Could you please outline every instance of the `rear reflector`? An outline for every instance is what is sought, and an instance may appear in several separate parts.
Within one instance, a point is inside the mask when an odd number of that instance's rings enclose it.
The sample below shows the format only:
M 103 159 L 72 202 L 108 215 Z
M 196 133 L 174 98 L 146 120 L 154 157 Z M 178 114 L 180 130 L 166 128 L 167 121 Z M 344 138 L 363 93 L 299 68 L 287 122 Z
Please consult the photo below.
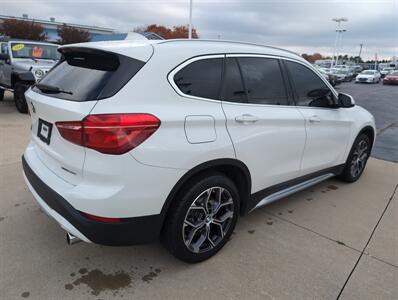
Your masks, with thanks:
M 83 216 L 84 216 L 89 219 L 93 221 L 95 221 L 105 223 L 120 223 L 122 220 L 119 218 L 112 218 L 97 216 L 82 212 Z
M 55 124 L 63 138 L 75 144 L 96 150 L 102 153 L 109 154 L 123 154 L 130 151 L 139 145 L 152 135 L 160 127 L 160 120 L 154 116 L 149 114 L 102 114 L 100 115 L 90 115 L 86 117 L 81 121 L 56 122 Z

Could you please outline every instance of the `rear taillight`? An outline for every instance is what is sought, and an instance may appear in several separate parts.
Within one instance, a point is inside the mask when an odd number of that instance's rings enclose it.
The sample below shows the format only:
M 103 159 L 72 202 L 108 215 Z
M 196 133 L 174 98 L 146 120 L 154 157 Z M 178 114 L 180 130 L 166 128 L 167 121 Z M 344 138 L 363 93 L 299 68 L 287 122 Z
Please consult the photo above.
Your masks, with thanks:
M 90 115 L 86 117 L 81 121 L 77 121 L 57 122 L 55 123 L 62 137 L 67 140 L 75 144 L 96 150 L 102 153 L 109 154 L 122 154 L 132 150 L 143 142 L 153 134 L 160 127 L 160 120 L 154 116 L 149 114 L 101 114 L 99 115 Z

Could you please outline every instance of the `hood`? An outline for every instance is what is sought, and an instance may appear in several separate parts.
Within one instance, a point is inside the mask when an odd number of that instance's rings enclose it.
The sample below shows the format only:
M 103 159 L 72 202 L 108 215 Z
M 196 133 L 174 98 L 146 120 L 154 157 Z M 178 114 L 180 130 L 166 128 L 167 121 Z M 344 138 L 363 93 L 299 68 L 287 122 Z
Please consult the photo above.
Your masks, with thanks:
M 359 78 L 372 78 L 376 75 L 366 74 L 360 74 L 356 77 Z
M 28 59 L 14 59 L 13 61 L 13 65 L 16 69 L 20 70 L 24 70 L 28 71 L 32 69 L 39 69 L 48 70 L 52 68 L 57 62 L 57 61 L 50 60 L 36 59 L 38 60 Z

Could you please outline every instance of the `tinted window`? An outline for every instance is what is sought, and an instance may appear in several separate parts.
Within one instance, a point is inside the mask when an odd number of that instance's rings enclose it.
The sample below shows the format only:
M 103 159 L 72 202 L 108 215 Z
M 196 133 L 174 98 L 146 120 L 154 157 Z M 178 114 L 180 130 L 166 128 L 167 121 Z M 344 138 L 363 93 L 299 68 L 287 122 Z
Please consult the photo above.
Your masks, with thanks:
M 242 81 L 242 79 L 236 58 L 227 58 L 226 61 L 225 89 L 223 98 L 225 101 L 236 102 L 242 102 L 247 103 L 247 98 L 245 90 Z
M 277 59 L 254 57 L 243 57 L 239 58 L 239 62 L 246 87 L 247 90 L 249 103 L 279 105 L 287 105 L 287 97 L 284 82 L 280 68 L 279 63 Z
M 51 96 L 67 100 L 76 101 L 80 101 L 97 100 L 110 97 L 117 93 L 143 66 L 145 63 L 135 59 L 121 55 L 95 50 L 86 49 L 80 50 L 64 48 L 64 56 L 59 64 L 56 65 L 40 82 L 40 84 L 54 86 L 60 89 L 72 93 L 51 93 Z M 43 91 L 34 86 L 34 91 L 41 93 L 47 93 Z
M 214 58 L 212 59 L 204 59 L 193 62 L 176 73 L 174 77 L 174 82 L 183 93 L 189 95 L 212 99 L 219 99 L 220 90 L 222 74 L 222 64 L 223 62 L 221 58 Z
M 295 62 L 285 61 L 293 84 L 296 92 L 296 104 L 300 106 L 329 107 L 333 102 L 333 95 L 331 91 L 318 75 L 303 65 Z

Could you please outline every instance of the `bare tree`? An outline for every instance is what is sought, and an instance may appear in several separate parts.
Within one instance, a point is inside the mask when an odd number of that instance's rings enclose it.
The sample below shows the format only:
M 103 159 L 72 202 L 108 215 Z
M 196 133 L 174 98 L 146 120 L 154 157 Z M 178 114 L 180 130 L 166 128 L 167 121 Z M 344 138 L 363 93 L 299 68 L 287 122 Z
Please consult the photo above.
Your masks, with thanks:
M 42 25 L 36 23 L 32 21 L 26 21 L 13 19 L 9 19 L 3 21 L 0 25 L 0 33 L 4 35 L 12 38 L 23 39 L 38 41 L 45 41 L 47 38 L 47 36 Z
M 61 44 L 70 44 L 75 43 L 86 42 L 90 41 L 90 34 L 88 31 L 79 29 L 79 28 L 74 27 L 63 24 L 62 26 L 58 26 L 57 28 L 58 36 L 60 37 L 57 41 Z

